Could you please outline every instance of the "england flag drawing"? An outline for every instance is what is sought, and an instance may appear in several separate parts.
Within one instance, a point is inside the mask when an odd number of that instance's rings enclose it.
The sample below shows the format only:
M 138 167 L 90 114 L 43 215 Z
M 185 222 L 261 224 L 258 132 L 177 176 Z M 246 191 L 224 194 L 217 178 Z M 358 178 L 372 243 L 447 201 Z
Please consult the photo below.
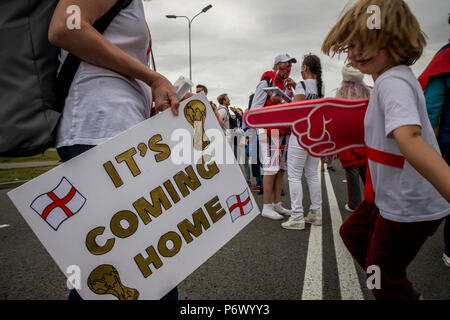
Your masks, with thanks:
M 248 214 L 252 211 L 253 207 L 253 205 L 250 197 L 248 187 L 243 193 L 239 195 L 235 195 L 231 196 L 226 200 L 229 211 L 231 215 L 232 222 L 241 217 Z
M 76 190 L 70 182 L 64 177 L 63 177 L 58 186 L 50 192 L 40 195 L 32 202 L 31 207 L 37 213 L 56 231 L 62 223 L 80 211 L 86 201 L 82 194 Z

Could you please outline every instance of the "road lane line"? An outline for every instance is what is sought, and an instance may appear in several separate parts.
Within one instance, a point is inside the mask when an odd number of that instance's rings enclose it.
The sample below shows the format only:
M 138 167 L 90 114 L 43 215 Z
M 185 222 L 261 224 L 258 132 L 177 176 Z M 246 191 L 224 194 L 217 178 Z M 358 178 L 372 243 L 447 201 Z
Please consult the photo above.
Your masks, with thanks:
M 4 225 L 0 225 L 0 229 L 10 227 L 10 225 L 8 224 L 2 224 Z
M 355 265 L 352 257 L 343 243 L 339 233 L 339 229 L 342 224 L 342 219 L 335 194 L 332 185 L 329 173 L 325 169 L 325 180 L 329 203 L 332 224 L 333 234 L 338 270 L 341 294 L 342 300 L 364 300 L 359 280 L 356 271 Z
M 311 225 L 309 240 L 307 251 L 306 269 L 305 272 L 303 289 L 302 296 L 302 300 L 323 300 L 323 295 L 322 291 L 323 285 L 323 273 L 322 268 L 323 264 L 322 260 L 323 256 L 322 251 L 322 226 L 315 226 Z M 320 172 L 318 172 L 320 186 L 322 182 Z

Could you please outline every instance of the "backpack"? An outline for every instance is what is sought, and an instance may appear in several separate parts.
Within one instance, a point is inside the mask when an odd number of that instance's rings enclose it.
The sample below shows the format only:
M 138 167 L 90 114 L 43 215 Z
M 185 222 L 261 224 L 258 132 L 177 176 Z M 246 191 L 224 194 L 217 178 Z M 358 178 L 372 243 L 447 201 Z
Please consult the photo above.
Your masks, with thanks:
M 235 129 L 240 128 L 239 121 L 238 117 L 237 116 L 233 117 L 231 115 L 228 109 L 228 114 L 230 125 L 230 129 Z
M 43 152 L 54 145 L 54 130 L 58 122 L 73 79 L 78 69 L 80 60 L 69 53 L 58 74 L 60 49 L 51 45 L 48 40 L 48 29 L 58 0 L 31 0 L 27 1 L 7 0 L 1 0 L 0 11 L 0 37 L 2 44 L 0 48 L 0 124 L 0 156 L 12 157 L 36 155 Z M 94 23 L 94 27 L 102 34 L 110 23 L 119 12 L 130 4 L 132 0 L 118 0 L 114 6 L 102 17 Z

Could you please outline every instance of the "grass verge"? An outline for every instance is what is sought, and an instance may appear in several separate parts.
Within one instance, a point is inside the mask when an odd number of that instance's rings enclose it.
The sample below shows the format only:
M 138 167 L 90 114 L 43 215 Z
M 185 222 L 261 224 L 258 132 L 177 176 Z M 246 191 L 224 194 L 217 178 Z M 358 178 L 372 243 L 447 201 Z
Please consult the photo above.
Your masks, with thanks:
M 28 157 L 15 157 L 11 158 L 7 157 L 0 157 L 0 163 L 6 163 L 31 162 L 52 161 L 59 161 L 60 159 L 56 151 L 54 150 L 47 150 L 42 156 L 42 154 L 34 156 Z
M 22 180 L 30 180 L 54 168 L 54 166 L 47 166 L 45 167 L 28 168 L 12 169 L 8 169 L 0 170 L 0 183 L 11 182 Z

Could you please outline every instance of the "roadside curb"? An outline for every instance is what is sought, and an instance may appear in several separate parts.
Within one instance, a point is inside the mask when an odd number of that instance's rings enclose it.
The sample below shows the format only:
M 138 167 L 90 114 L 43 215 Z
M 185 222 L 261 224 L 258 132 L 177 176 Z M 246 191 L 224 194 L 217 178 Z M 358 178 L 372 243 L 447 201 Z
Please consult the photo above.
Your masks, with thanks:
M 29 182 L 26 180 L 19 180 L 21 181 L 17 181 L 2 183 L 0 183 L 0 190 L 13 189 L 18 187 L 27 182 Z
M 59 161 L 45 161 L 41 162 L 38 161 L 34 162 L 26 162 L 6 163 L 0 163 L 0 168 L 1 170 L 14 169 L 35 168 L 40 167 L 53 166 L 57 166 L 61 164 L 61 162 Z

